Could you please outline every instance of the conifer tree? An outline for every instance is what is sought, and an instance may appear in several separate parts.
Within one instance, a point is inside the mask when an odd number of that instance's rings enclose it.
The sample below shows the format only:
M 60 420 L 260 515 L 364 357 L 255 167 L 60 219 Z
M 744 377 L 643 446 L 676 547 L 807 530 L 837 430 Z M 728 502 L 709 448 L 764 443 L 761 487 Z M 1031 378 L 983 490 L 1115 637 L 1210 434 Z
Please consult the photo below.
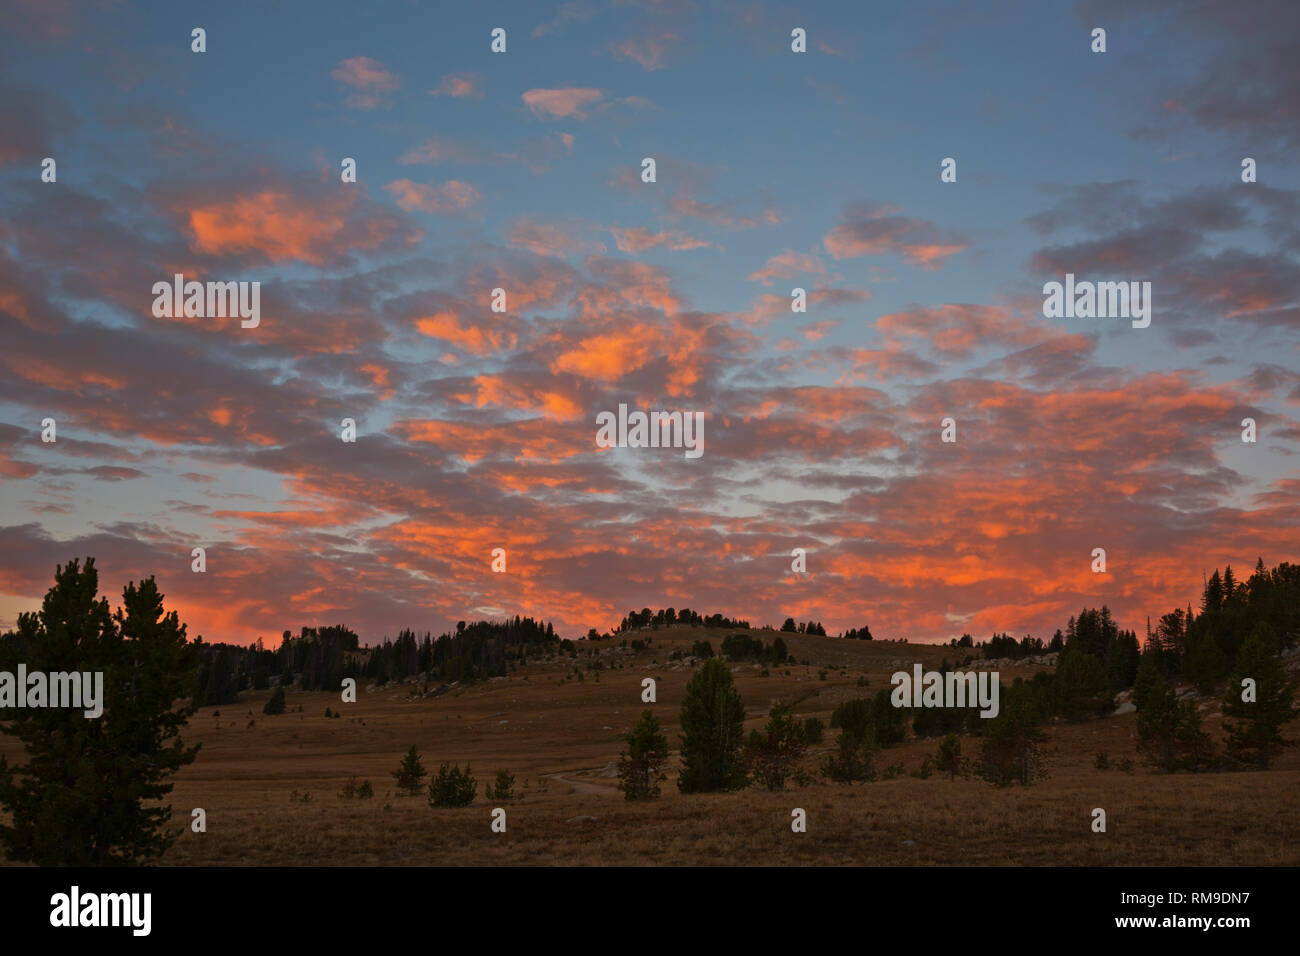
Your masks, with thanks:
M 779 703 L 771 708 L 767 727 L 761 732 L 753 730 L 745 750 L 747 766 L 756 783 L 772 791 L 784 790 L 786 780 L 796 773 L 799 761 L 807 750 L 803 729 L 794 715 L 792 705 Z
M 15 708 L 0 711 L 0 731 L 19 738 L 27 751 L 28 763 L 14 768 L 0 757 L 0 803 L 10 814 L 9 824 L 0 826 L 0 839 L 10 860 L 52 865 L 92 866 L 141 864 L 160 857 L 178 836 L 165 830 L 171 817 L 171 805 L 157 805 L 173 788 L 168 778 L 195 758 L 199 746 L 185 747 L 179 735 L 194 710 L 192 703 L 176 703 L 194 690 L 198 658 L 175 611 L 166 613 L 153 577 L 124 588 L 122 608 L 110 615 L 108 599 L 97 599 L 98 578 L 92 557 L 81 567 L 76 560 L 56 570 L 54 583 L 39 612 L 20 614 L 17 629 L 0 639 L 0 670 L 14 671 L 21 661 L 29 673 L 86 672 L 102 674 L 101 716 L 87 718 L 84 709 L 60 707 Z
M 1228 754 L 1236 760 L 1266 769 L 1283 748 L 1294 744 L 1282 738 L 1281 727 L 1300 713 L 1294 705 L 1298 682 L 1289 676 L 1279 660 L 1270 652 L 1267 636 L 1262 626 L 1257 626 L 1243 643 L 1222 706 Z M 1254 701 L 1243 700 L 1247 695 L 1243 684 L 1247 678 L 1254 680 Z
M 746 782 L 745 769 L 740 749 L 743 742 L 744 705 L 734 685 L 728 665 L 718 657 L 706 661 L 688 684 L 682 707 L 681 768 L 678 779 L 678 789 L 684 793 L 723 791 L 743 788 Z
M 954 779 L 961 766 L 961 747 L 960 738 L 955 734 L 948 734 L 941 742 L 935 757 L 935 764 L 938 770 L 950 772 L 950 779 Z
M 659 723 L 651 710 L 645 709 L 636 725 L 626 738 L 627 750 L 622 754 L 618 765 L 619 789 L 623 791 L 627 800 L 651 799 L 660 794 L 660 783 L 666 776 L 662 769 L 668 755 L 668 739 L 661 731 Z
M 423 778 L 427 775 L 427 771 L 423 768 L 419 754 L 414 743 L 403 758 L 398 770 L 393 773 L 398 789 L 408 795 L 414 796 L 420 791 Z

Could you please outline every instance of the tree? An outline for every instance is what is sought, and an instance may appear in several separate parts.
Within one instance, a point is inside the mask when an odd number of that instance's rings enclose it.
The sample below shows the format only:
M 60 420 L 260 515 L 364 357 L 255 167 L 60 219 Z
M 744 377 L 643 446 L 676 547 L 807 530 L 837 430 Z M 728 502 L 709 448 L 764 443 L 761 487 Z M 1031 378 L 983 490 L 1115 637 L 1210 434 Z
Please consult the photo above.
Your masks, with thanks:
M 659 795 L 661 782 L 666 776 L 662 769 L 668 758 L 668 738 L 661 732 L 659 722 L 651 710 L 645 709 L 632 731 L 626 736 L 627 750 L 622 754 L 618 767 L 619 786 L 627 800 L 651 799 Z
M 767 726 L 761 733 L 756 730 L 752 732 L 744 754 L 749 771 L 757 783 L 769 790 L 776 791 L 784 790 L 786 780 L 797 771 L 799 761 L 807 750 L 803 729 L 793 712 L 793 705 L 777 703 L 771 709 Z
M 442 808 L 468 806 L 473 800 L 477 791 L 477 782 L 471 774 L 470 765 L 462 772 L 457 764 L 452 766 L 445 762 L 440 765 L 438 773 L 431 779 L 428 792 L 430 806 Z
M 1282 725 L 1300 714 L 1295 705 L 1297 681 L 1289 677 L 1279 660 L 1270 652 L 1263 628 L 1258 625 L 1242 644 L 1222 707 L 1228 752 L 1234 759 L 1266 769 L 1282 748 L 1293 744 L 1282 739 L 1281 731 Z M 1255 700 L 1243 700 L 1244 693 L 1243 682 L 1251 678 L 1255 683 Z
M 84 708 L 50 707 L 10 708 L 0 711 L 1 731 L 22 740 L 29 761 L 16 768 L 0 757 L 0 803 L 10 814 L 9 824 L 0 825 L 0 838 L 10 862 L 29 862 L 42 866 L 133 865 L 160 857 L 179 835 L 166 832 L 172 806 L 156 804 L 173 790 L 168 778 L 195 759 L 199 746 L 185 747 L 179 735 L 195 709 L 191 701 L 178 707 L 177 701 L 192 692 L 197 674 L 197 655 L 176 612 L 166 612 L 153 577 L 125 586 L 122 606 L 111 616 L 107 599 L 97 599 L 98 578 L 92 557 L 81 567 L 76 560 L 56 569 L 54 586 L 47 592 L 40 612 L 19 614 L 17 630 L 0 638 L 0 668 L 12 672 L 21 661 L 30 673 L 87 673 L 102 676 L 101 715 L 87 718 Z
M 1008 691 L 998 716 L 988 719 L 981 751 L 980 773 L 983 778 L 999 787 L 1015 783 L 1027 786 L 1033 779 L 1044 775 L 1041 758 L 1041 746 L 1044 736 L 1039 726 L 1041 718 L 1031 686 L 1018 679 Z
M 265 705 L 262 713 L 269 715 L 279 715 L 284 713 L 285 709 L 285 693 L 283 684 L 279 684 L 275 689 Z
M 961 766 L 961 747 L 960 740 L 956 734 L 948 734 L 941 742 L 934 759 L 936 767 L 940 770 L 950 772 L 950 779 L 954 779 Z
M 824 738 L 824 725 L 821 719 L 816 717 L 809 717 L 804 721 L 803 730 L 805 742 L 809 745 L 818 745 L 822 743 Z
M 743 788 L 746 784 L 744 763 L 740 752 L 745 714 L 743 702 L 735 689 L 729 668 L 719 657 L 706 661 L 688 683 L 682 707 L 681 768 L 677 783 L 682 793 L 723 791 Z
M 1075 721 L 1106 713 L 1113 709 L 1113 697 L 1107 686 L 1106 674 L 1102 662 L 1096 655 L 1082 650 L 1082 642 L 1069 641 L 1058 658 L 1055 671 L 1056 709 L 1065 719 Z
M 872 698 L 854 698 L 840 704 L 833 710 L 830 723 L 831 728 L 840 729 L 860 739 L 871 740 Z
M 1209 694 L 1225 674 L 1227 662 L 1215 634 L 1207 630 L 1196 636 L 1191 636 L 1187 639 L 1184 663 L 1184 676 L 1195 684 L 1200 692 Z
M 1135 687 L 1134 703 L 1138 710 L 1137 721 L 1138 751 L 1149 764 L 1169 773 L 1182 769 L 1199 770 L 1211 760 L 1208 735 L 1202 731 L 1199 713 L 1193 700 L 1179 701 L 1174 690 L 1159 673 L 1155 654 L 1144 654 Z
M 788 632 L 792 633 L 797 632 L 797 625 L 792 617 L 787 617 L 784 622 L 780 630 L 783 632 Z
M 496 775 L 495 787 L 490 784 L 485 787 L 485 797 L 490 800 L 505 801 L 513 800 L 515 796 L 513 789 L 515 778 L 505 770 L 499 770 Z
M 419 754 L 415 745 L 413 744 L 403 759 L 397 771 L 393 772 L 398 789 L 409 795 L 413 796 L 419 792 L 423 778 L 427 775 L 427 771 L 423 768 Z
M 823 761 L 821 769 L 823 775 L 834 782 L 847 783 L 873 780 L 875 776 L 874 763 L 874 749 L 869 735 L 861 736 L 846 729 L 840 733 L 837 739 L 837 751 Z
M 891 699 L 892 693 L 891 688 L 881 688 L 872 700 L 871 719 L 875 746 L 883 749 L 903 742 L 906 736 L 907 716 L 903 708 L 894 706 Z

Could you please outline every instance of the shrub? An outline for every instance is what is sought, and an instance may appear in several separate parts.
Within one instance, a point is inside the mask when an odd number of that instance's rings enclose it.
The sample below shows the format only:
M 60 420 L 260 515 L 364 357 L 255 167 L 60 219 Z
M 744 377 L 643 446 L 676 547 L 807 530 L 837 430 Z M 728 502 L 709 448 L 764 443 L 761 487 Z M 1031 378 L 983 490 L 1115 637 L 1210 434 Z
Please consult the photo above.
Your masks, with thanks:
M 838 752 L 824 760 L 821 770 L 824 776 L 831 781 L 845 783 L 873 780 L 875 776 L 874 765 L 874 751 L 870 743 L 865 739 L 845 731 L 838 736 Z
M 1094 765 L 1097 770 L 1108 770 L 1110 765 L 1108 755 L 1105 751 L 1096 753 Z
M 366 780 L 361 783 L 357 790 L 357 797 L 360 799 L 366 799 L 373 798 L 374 794 L 374 791 L 370 781 Z
M 440 767 L 438 773 L 431 779 L 428 791 L 430 806 L 441 808 L 467 806 L 473 801 L 477 791 L 477 781 L 472 777 L 470 765 L 462 772 L 458 765 L 450 765 L 444 762 Z

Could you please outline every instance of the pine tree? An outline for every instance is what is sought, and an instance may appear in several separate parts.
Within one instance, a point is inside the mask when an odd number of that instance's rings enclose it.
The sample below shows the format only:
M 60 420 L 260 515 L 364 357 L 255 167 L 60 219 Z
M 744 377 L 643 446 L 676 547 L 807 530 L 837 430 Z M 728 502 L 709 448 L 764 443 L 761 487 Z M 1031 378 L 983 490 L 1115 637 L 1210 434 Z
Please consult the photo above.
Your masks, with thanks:
M 938 769 L 950 772 L 950 779 L 954 779 L 961 766 L 961 745 L 959 737 L 955 734 L 948 734 L 941 742 L 935 757 L 935 764 Z
M 1206 584 L 1203 595 L 1202 612 L 1214 612 L 1222 609 L 1224 597 L 1223 583 L 1217 567 Z
M 284 713 L 286 704 L 284 687 L 282 684 L 277 686 L 264 706 L 263 713 L 269 715 L 279 715 Z
M 98 578 L 92 557 L 81 568 L 76 560 L 57 570 L 40 612 L 20 614 L 17 629 L 0 639 L 0 669 L 12 672 L 21 660 L 30 673 L 79 672 L 102 674 L 101 716 L 86 718 L 83 709 L 55 707 L 5 709 L 0 731 L 21 739 L 30 759 L 22 767 L 10 767 L 6 758 L 0 758 L 0 804 L 10 813 L 9 825 L 0 825 L 0 838 L 10 862 L 24 861 L 41 865 L 101 866 L 145 863 L 162 855 L 178 835 L 166 832 L 171 806 L 156 803 L 173 790 L 168 778 L 195 758 L 199 746 L 185 747 L 179 735 L 195 709 L 191 702 L 177 707 L 177 700 L 193 692 L 198 658 L 175 611 L 167 613 L 153 578 L 126 585 L 122 607 L 111 616 L 107 599 L 97 599 Z
M 618 765 L 619 789 L 623 791 L 627 800 L 651 799 L 659 795 L 661 782 L 666 776 L 662 769 L 668 757 L 668 739 L 661 731 L 659 723 L 651 710 L 645 709 L 631 733 L 626 736 L 627 750 L 622 754 Z
M 1007 692 L 998 716 L 988 719 L 981 750 L 980 773 L 983 778 L 999 787 L 1015 783 L 1027 786 L 1036 778 L 1044 775 L 1041 756 L 1041 746 L 1044 736 L 1039 726 L 1041 717 L 1032 687 L 1018 679 Z
M 398 770 L 393 773 L 398 789 L 410 796 L 416 795 L 420 790 L 423 778 L 427 775 L 427 771 L 423 768 L 419 754 L 414 743 L 403 759 Z
M 1137 709 L 1138 751 L 1150 765 L 1167 772 L 1182 770 L 1200 770 L 1210 763 L 1213 755 L 1208 735 L 1202 730 L 1200 717 L 1194 700 L 1179 701 L 1174 688 L 1159 674 L 1154 655 L 1144 654 L 1135 686 L 1134 702 Z
M 677 781 L 679 790 L 684 793 L 723 791 L 744 788 L 746 781 L 744 764 L 740 752 L 745 714 L 743 702 L 736 690 L 727 664 L 718 657 L 706 661 L 688 683 L 681 713 L 681 770 Z
M 794 714 L 792 705 L 777 703 L 770 709 L 768 726 L 761 732 L 754 730 L 744 752 L 749 771 L 757 783 L 769 790 L 776 791 L 784 790 L 786 780 L 797 772 L 799 761 L 807 750 L 803 729 Z
M 1283 747 L 1293 745 L 1293 741 L 1285 741 L 1281 735 L 1281 726 L 1300 714 L 1295 705 L 1297 681 L 1289 676 L 1279 660 L 1270 652 L 1262 628 L 1257 626 L 1242 645 L 1222 706 L 1228 754 L 1237 760 L 1266 769 Z M 1247 678 L 1253 679 L 1255 686 L 1255 701 L 1242 700 L 1245 693 L 1243 685 Z
M 461 771 L 458 765 L 452 766 L 444 762 L 435 776 L 431 778 L 428 793 L 429 804 L 434 807 L 442 808 L 466 806 L 472 803 L 477 791 L 477 782 L 471 774 L 471 767 L 467 764 L 465 771 Z

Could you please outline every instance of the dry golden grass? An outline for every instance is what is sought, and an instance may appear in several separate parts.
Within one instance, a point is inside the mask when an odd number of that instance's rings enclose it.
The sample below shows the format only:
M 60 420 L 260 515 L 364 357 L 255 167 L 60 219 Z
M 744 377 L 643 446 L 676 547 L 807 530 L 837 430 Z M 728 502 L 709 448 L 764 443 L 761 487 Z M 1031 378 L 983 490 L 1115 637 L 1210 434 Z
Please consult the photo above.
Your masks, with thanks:
M 508 677 L 425 700 L 407 700 L 404 688 L 362 689 L 357 704 L 342 705 L 338 694 L 289 692 L 289 713 L 269 718 L 260 712 L 269 692 L 245 693 L 237 705 L 204 709 L 192 719 L 189 737 L 204 743 L 197 762 L 178 775 L 171 802 L 180 838 L 163 861 L 172 865 L 540 865 L 550 864 L 760 865 L 1296 865 L 1300 860 L 1294 823 L 1300 756 L 1291 751 L 1269 772 L 1169 776 L 1152 772 L 1136 763 L 1133 714 L 1048 729 L 1047 778 L 1030 788 L 996 789 L 978 780 L 908 777 L 851 786 L 817 783 L 785 791 L 682 796 L 670 776 L 660 800 L 630 805 L 600 771 L 618 758 L 623 735 L 646 706 L 652 706 L 675 748 L 681 699 L 692 669 L 665 661 L 670 651 L 707 637 L 717 649 L 726 630 L 677 629 L 653 634 L 653 646 L 637 655 L 602 642 L 602 655 L 623 667 L 565 680 L 572 661 L 535 662 Z M 737 665 L 736 680 L 749 712 L 747 728 L 760 726 L 774 700 L 804 697 L 796 711 L 828 721 L 835 703 L 886 687 L 891 671 L 957 659 L 954 649 L 784 635 L 794 655 L 814 664 L 775 669 L 765 679 L 757 666 Z M 413 742 L 430 772 L 442 761 L 470 762 L 481 787 L 473 807 L 432 810 L 424 797 L 396 797 L 391 772 Z M 519 799 L 507 804 L 508 832 L 493 834 L 484 789 L 500 768 L 514 773 Z M 880 753 L 877 767 L 898 763 L 914 771 L 938 741 L 922 739 Z M 1135 758 L 1134 773 L 1093 769 L 1097 751 Z M 350 775 L 373 783 L 373 800 L 343 800 L 337 795 Z M 658 703 L 641 704 L 641 678 L 658 677 Z M 792 834 L 789 815 L 796 806 L 808 811 L 808 833 Z M 189 832 L 189 809 L 206 809 L 207 833 Z M 1108 833 L 1091 832 L 1092 808 L 1107 810 Z M 3 739 L 0 752 L 21 760 L 15 740 Z M 1003 684 L 1035 668 L 1002 669 Z M 1206 728 L 1220 738 L 1217 716 L 1209 715 Z M 325 707 L 343 710 L 343 718 L 325 719 Z M 311 793 L 310 802 L 291 801 L 292 792 Z M 979 743 L 966 737 L 963 749 L 970 755 Z

